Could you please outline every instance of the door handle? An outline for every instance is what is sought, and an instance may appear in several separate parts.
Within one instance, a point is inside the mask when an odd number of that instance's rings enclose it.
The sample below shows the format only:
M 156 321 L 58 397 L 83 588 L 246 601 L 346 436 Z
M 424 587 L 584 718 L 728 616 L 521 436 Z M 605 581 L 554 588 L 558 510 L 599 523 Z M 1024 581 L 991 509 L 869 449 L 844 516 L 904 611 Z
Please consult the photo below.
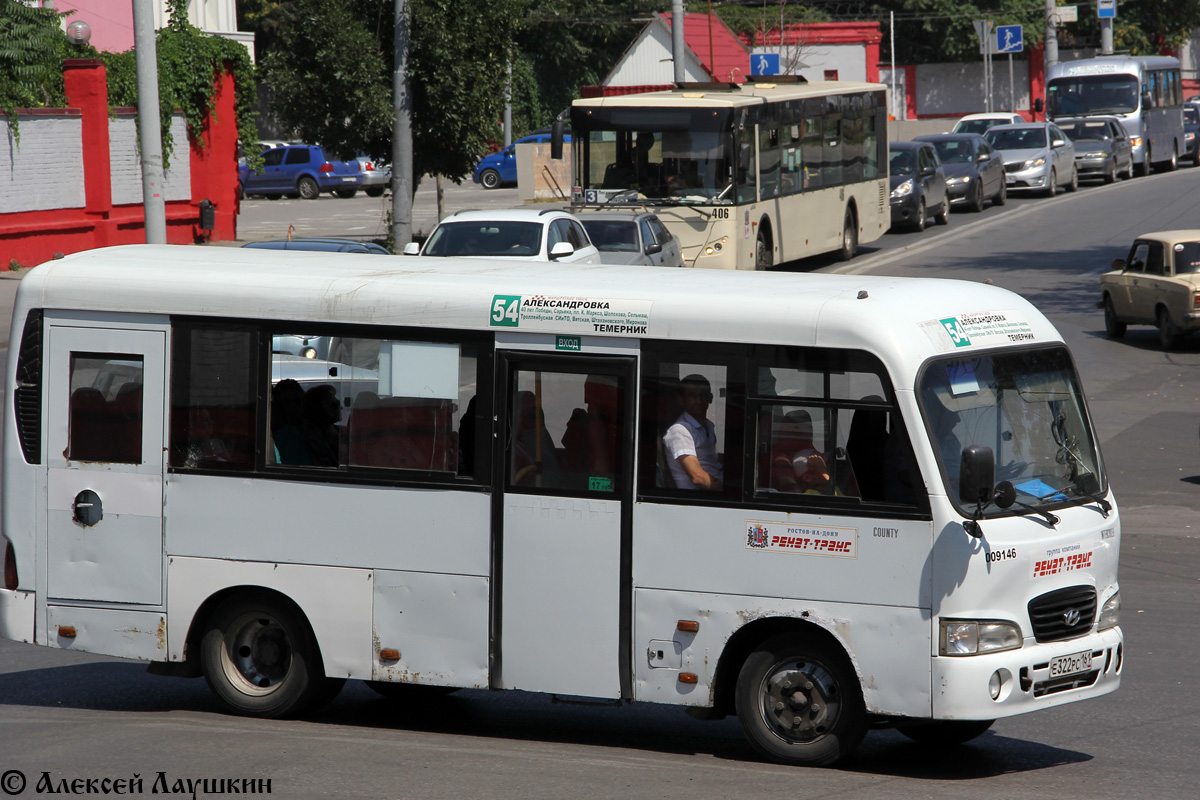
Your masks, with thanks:
M 76 495 L 73 505 L 73 516 L 76 522 L 85 527 L 91 527 L 98 523 L 103 518 L 102 501 L 98 494 L 92 490 L 86 489 Z

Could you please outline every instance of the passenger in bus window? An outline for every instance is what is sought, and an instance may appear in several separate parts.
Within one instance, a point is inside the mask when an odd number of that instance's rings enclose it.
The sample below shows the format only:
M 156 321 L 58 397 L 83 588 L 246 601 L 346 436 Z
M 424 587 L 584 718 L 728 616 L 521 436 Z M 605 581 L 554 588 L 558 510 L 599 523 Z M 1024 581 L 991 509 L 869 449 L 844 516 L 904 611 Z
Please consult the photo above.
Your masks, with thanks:
M 278 382 L 272 389 L 271 426 L 273 443 L 276 456 L 276 464 L 311 465 L 312 460 L 305 442 L 302 426 L 304 415 L 304 390 L 297 380 L 285 379 Z
M 310 463 L 316 466 L 337 466 L 340 446 L 337 423 L 341 418 L 341 407 L 335 387 L 329 384 L 324 384 L 310 388 L 304 396 L 302 428 L 304 441 L 310 456 Z
M 707 418 L 707 410 L 714 399 L 708 379 L 698 374 L 691 374 L 680 381 L 680 393 L 684 410 L 678 419 L 667 431 L 663 438 L 672 477 L 677 488 L 721 491 L 723 478 L 722 468 L 718 458 L 715 426 Z

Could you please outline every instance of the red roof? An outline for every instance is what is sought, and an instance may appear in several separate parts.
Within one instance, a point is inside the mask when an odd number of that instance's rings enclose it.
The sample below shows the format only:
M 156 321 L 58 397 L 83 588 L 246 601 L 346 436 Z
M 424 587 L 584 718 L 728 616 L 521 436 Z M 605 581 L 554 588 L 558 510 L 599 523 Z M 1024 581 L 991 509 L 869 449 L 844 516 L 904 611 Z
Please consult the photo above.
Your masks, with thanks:
M 852 44 L 878 44 L 882 39 L 881 25 L 877 22 L 829 22 L 827 23 L 802 23 L 788 24 L 784 26 L 783 45 Z M 742 34 L 739 39 L 747 45 L 762 46 L 780 46 L 780 31 L 777 26 L 766 31 L 759 30 L 752 34 Z
M 749 71 L 749 51 L 727 25 L 715 15 L 695 13 L 684 13 L 684 44 L 695 54 L 714 81 L 743 83 Z M 662 17 L 669 29 L 672 22 L 672 14 L 662 13 Z

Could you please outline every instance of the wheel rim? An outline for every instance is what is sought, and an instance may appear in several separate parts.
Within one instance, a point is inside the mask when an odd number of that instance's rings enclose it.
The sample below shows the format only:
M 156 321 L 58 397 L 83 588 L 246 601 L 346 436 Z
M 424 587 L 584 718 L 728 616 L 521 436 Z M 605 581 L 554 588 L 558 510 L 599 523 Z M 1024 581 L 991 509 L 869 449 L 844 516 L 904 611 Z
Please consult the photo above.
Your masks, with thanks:
M 226 630 L 223 639 L 221 665 L 226 678 L 243 693 L 256 696 L 265 696 L 275 691 L 289 675 L 292 659 L 292 647 L 287 631 L 273 618 L 263 613 L 248 613 L 238 617 Z
M 319 194 L 319 190 L 313 182 L 309 180 L 302 180 L 298 187 L 298 191 L 303 199 L 313 199 Z
M 485 188 L 494 188 L 499 182 L 498 177 L 495 172 L 488 171 L 483 174 L 482 179 Z
M 815 661 L 798 659 L 787 659 L 776 664 L 766 673 L 760 687 L 760 712 L 766 726 L 776 737 L 789 744 L 814 742 L 832 733 L 841 713 L 841 691 L 832 673 L 823 665 Z
M 1050 173 L 1048 192 L 1051 195 L 1055 195 L 1057 187 L 1056 180 L 1056 173 L 1052 170 L 1051 175 Z
M 918 206 L 917 217 L 916 224 L 918 228 L 923 228 L 925 221 L 925 205 L 923 200 L 920 200 Z

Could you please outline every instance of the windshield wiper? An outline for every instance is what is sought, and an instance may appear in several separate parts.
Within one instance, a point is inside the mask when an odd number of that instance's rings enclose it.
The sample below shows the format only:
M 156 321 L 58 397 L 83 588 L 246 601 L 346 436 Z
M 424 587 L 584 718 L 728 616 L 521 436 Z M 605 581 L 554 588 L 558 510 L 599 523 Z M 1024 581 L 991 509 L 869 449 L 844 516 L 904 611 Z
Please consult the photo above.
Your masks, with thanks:
M 1111 504 L 1102 496 L 1093 493 L 1087 492 L 1077 487 L 1072 486 L 1067 489 L 1085 500 L 1099 505 L 1104 518 L 1108 518 L 1112 508 Z M 1080 506 L 1087 505 L 1087 502 L 1074 501 L 1071 505 Z
M 996 485 L 994 502 L 999 508 L 1006 509 L 1014 505 L 1026 510 L 1025 515 L 1018 512 L 1010 512 L 1015 515 L 1022 516 L 1036 514 L 1042 517 L 1052 526 L 1057 526 L 1060 521 L 1059 517 L 1045 510 L 1022 502 L 1016 499 L 1016 489 L 1010 481 L 1001 481 Z M 1036 498 L 1040 500 L 1045 498 Z

